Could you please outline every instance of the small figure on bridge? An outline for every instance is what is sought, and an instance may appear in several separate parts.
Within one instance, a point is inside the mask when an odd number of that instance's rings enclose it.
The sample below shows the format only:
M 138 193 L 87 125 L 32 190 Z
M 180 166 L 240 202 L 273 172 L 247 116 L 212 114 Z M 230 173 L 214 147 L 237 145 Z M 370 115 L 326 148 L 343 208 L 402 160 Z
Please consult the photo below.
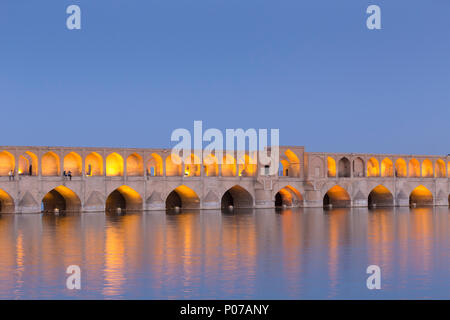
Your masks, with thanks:
M 30 163 L 29 170 L 29 175 L 32 176 L 32 166 Z
M 70 170 L 68 172 L 68 176 L 71 181 L 72 178 L 72 174 Z

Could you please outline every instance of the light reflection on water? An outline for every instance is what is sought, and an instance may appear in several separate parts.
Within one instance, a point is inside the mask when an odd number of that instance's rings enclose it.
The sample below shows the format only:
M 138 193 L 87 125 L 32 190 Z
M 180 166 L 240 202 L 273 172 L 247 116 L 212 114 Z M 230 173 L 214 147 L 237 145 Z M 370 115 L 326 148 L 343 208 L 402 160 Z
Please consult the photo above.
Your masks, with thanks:
M 168 214 L 164 212 L 132 213 L 121 216 L 85 213 L 71 216 L 31 215 L 0 215 L 0 299 L 7 299 L 100 299 L 104 298 L 161 299 L 320 299 L 375 298 L 392 299 L 450 298 L 450 212 L 448 208 L 391 209 L 338 209 L 327 211 L 321 209 L 253 210 L 231 213 L 223 213 L 219 211 L 185 212 L 178 214 Z M 70 265 L 80 265 L 82 272 L 82 289 L 70 291 L 65 288 L 66 268 Z M 380 265 L 382 272 L 382 290 L 367 290 L 366 285 L 366 267 L 372 264 Z

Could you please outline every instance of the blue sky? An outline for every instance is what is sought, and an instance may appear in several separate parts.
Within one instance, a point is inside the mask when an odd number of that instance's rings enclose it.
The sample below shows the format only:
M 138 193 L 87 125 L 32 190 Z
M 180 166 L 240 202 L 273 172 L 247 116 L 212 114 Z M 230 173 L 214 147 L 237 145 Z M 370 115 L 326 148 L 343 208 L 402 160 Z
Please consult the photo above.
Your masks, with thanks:
M 203 120 L 204 128 L 279 128 L 281 145 L 304 145 L 307 151 L 442 154 L 450 153 L 449 125 L 450 103 L 450 0 L 415 1 L 347 0 L 282 1 L 254 0 L 159 0 L 94 0 L 47 0 L 43 1 L 3 0 L 0 4 L 0 67 L 1 145 L 42 145 L 140 147 L 169 147 L 171 131 L 177 128 L 192 128 L 194 120 Z M 382 8 L 382 30 L 371 31 L 366 28 L 366 7 L 375 3 Z M 72 31 L 66 29 L 66 8 L 72 4 L 80 5 L 82 12 L 82 30 Z

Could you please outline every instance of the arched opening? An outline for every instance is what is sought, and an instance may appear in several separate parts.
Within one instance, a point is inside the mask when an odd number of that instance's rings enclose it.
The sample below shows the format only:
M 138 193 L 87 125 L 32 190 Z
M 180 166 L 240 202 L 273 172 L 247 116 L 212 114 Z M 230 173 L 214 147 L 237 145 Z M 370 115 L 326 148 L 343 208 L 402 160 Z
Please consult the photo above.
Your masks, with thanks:
M 411 206 L 432 206 L 433 204 L 433 196 L 431 192 L 424 186 L 420 185 L 412 191 L 409 198 L 409 202 Z
M 168 197 L 166 199 L 166 209 L 173 209 L 177 208 L 184 209 L 196 209 L 200 208 L 200 200 L 195 191 L 185 185 L 181 185 L 173 190 L 173 191 L 169 193 Z
M 275 198 L 275 206 L 278 207 L 286 206 L 291 207 L 297 207 L 301 206 L 303 202 L 303 198 L 299 191 L 294 188 L 293 187 L 289 185 L 279 190 L 280 191 L 276 193 Z
M 13 198 L 5 191 L 1 189 L 0 190 L 0 213 L 3 214 L 10 213 L 14 213 L 15 211 L 15 206 Z
M 387 207 L 392 206 L 394 205 L 394 201 L 392 193 L 385 187 L 381 185 L 379 185 L 373 189 L 370 193 L 368 197 L 368 203 L 369 207 Z
M 436 161 L 435 170 L 435 177 L 438 178 L 445 178 L 446 176 L 446 172 L 445 163 L 443 160 L 439 159 Z
M 421 175 L 420 165 L 418 161 L 414 158 L 409 161 L 409 177 L 420 177 Z
M 392 161 L 388 158 L 386 158 L 382 161 L 381 166 L 381 176 L 384 177 L 393 177 L 394 175 L 394 169 Z
M 102 156 L 95 152 L 91 152 L 85 159 L 85 167 L 86 175 L 89 176 L 102 176 L 103 174 L 103 160 Z
M 433 166 L 432 162 L 428 159 L 425 159 L 422 163 L 422 177 L 429 178 L 430 178 L 434 177 L 434 173 Z
M 124 162 L 122 156 L 117 153 L 114 152 L 107 156 L 106 161 L 106 175 L 109 176 L 123 176 L 123 170 Z
M 162 157 L 155 153 L 152 153 L 151 156 L 152 156 L 149 160 L 147 164 L 147 175 L 150 176 L 162 176 L 164 175 L 163 170 L 163 162 Z
M 18 175 L 27 175 L 29 174 L 29 170 L 28 170 L 30 163 L 29 159 L 26 157 L 22 155 L 19 156 L 18 165 Z
M 117 212 L 119 208 L 120 211 L 124 211 L 143 210 L 143 202 L 140 194 L 130 187 L 125 185 L 123 185 L 116 189 L 112 192 L 110 194 L 107 198 L 105 207 L 107 212 Z
M 177 155 L 175 154 L 171 154 L 173 155 L 169 155 L 166 159 L 166 176 L 182 176 L 182 162 L 181 158 Z
M 57 208 L 59 212 L 77 212 L 81 211 L 81 202 L 77 194 L 70 189 L 64 186 L 58 186 L 47 193 L 42 200 L 42 208 L 44 213 L 54 212 Z
M 284 154 L 285 154 L 288 160 L 288 174 L 286 174 L 286 176 L 295 177 L 299 177 L 300 175 L 300 161 L 296 154 L 292 151 L 289 149 L 287 149 Z
M 80 155 L 74 152 L 69 152 L 64 158 L 64 169 L 67 174 L 70 170 L 72 176 L 81 176 L 82 174 L 82 159 Z
M 353 164 L 353 176 L 356 177 L 364 177 L 364 171 L 365 165 L 364 167 L 364 162 L 361 158 L 357 157 L 359 158 L 354 159 Z
M 10 172 L 15 170 L 15 159 L 13 155 L 7 151 L 3 151 L 1 152 L 0 153 L 0 176 L 8 176 Z
M 400 158 L 396 160 L 395 167 L 395 171 L 396 177 L 407 177 L 407 167 L 406 162 L 404 159 Z
M 38 174 L 38 157 L 33 153 L 27 150 L 23 156 L 27 161 L 26 161 L 21 164 L 26 165 L 21 167 L 21 166 L 19 161 L 19 171 L 21 171 L 23 175 L 37 176 Z
M 226 191 L 222 197 L 221 202 L 221 208 L 229 208 L 231 205 L 235 208 L 253 208 L 253 198 L 247 190 L 240 186 L 236 185 Z
M 323 201 L 323 205 L 325 208 L 330 207 L 336 207 L 340 208 L 345 207 L 350 207 L 351 205 L 351 201 L 350 197 L 348 193 L 345 189 L 338 185 L 337 185 L 328 190 L 328 191 L 325 195 Z
M 289 174 L 289 162 L 286 160 L 282 160 L 280 161 L 279 170 L 279 176 L 288 176 Z
M 48 152 L 42 156 L 41 163 L 42 175 L 45 176 L 59 176 L 60 174 L 60 161 L 58 156 L 53 152 L 50 151 Z
M 231 155 L 230 154 L 226 154 L 223 156 L 222 169 L 222 176 L 225 177 L 232 177 L 236 176 L 236 162 L 235 158 Z
M 144 174 L 143 162 L 143 158 L 138 154 L 137 153 L 133 153 L 127 157 L 127 176 L 143 176 Z
M 334 159 L 330 157 L 327 157 L 327 176 L 330 177 L 336 177 L 336 163 Z
M 257 167 L 255 159 L 246 154 L 238 160 L 238 175 L 240 176 L 247 177 L 254 176 L 256 172 Z
M 219 171 L 218 160 L 213 154 L 209 154 L 204 160 L 204 165 L 205 175 L 208 177 L 213 176 L 217 176 L 219 175 Z
M 368 162 L 367 163 L 367 177 L 378 177 L 380 174 L 379 164 L 378 160 L 374 158 L 370 158 Z
M 191 156 L 186 157 L 184 171 L 185 169 L 184 175 L 190 177 L 200 176 L 201 174 L 201 162 L 199 158 L 199 157 L 194 154 L 189 155 Z
M 338 163 L 338 173 L 339 177 L 350 177 L 351 175 L 350 165 L 350 161 L 345 157 L 343 158 L 341 158 Z

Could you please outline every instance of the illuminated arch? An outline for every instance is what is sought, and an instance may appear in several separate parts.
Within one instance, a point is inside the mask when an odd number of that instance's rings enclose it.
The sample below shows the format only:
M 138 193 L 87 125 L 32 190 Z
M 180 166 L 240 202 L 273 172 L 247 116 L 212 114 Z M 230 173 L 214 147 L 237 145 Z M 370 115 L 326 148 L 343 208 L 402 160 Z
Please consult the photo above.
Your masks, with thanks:
M 442 159 L 438 159 L 436 162 L 435 167 L 435 177 L 438 178 L 445 178 L 446 176 L 446 168 L 445 163 Z
M 91 152 L 85 159 L 85 167 L 86 175 L 89 176 L 102 176 L 103 174 L 103 157 L 99 154 L 95 152 Z
M 193 154 L 191 154 L 185 158 L 184 175 L 189 177 L 200 176 L 201 174 L 201 163 L 200 158 L 196 155 L 192 153 Z
M 171 192 L 169 194 L 166 199 L 166 209 L 173 209 L 177 207 L 181 209 L 196 209 L 200 208 L 200 200 L 198 196 L 195 191 L 188 187 L 184 185 L 180 185 Z
M 373 189 L 370 193 L 368 197 L 368 203 L 369 207 L 384 207 L 393 206 L 394 204 L 394 199 L 392 193 L 387 188 L 382 185 L 379 185 Z
M 279 174 L 279 176 L 288 176 L 289 172 L 289 163 L 288 161 L 283 159 L 283 160 L 280 161 Z
M 300 161 L 296 154 L 288 148 L 284 153 L 286 156 L 288 160 L 288 164 L 287 171 L 288 169 L 286 176 L 295 177 L 299 177 L 300 175 Z
M 246 154 L 238 160 L 238 175 L 241 176 L 254 176 L 256 173 L 257 168 L 256 161 L 251 157 L 247 154 Z
M 405 160 L 401 158 L 399 158 L 396 160 L 395 167 L 395 171 L 396 177 L 406 177 L 408 176 L 407 165 Z
M 1 152 L 0 153 L 0 175 L 3 176 L 8 176 L 10 171 L 14 171 L 15 169 L 15 159 L 13 155 L 7 151 L 3 151 Z
M 334 159 L 330 157 L 327 157 L 327 176 L 330 177 L 336 177 L 336 163 Z
M 69 152 L 64 158 L 64 170 L 67 172 L 71 171 L 72 176 L 81 176 L 82 174 L 82 157 L 78 154 L 74 152 Z
M 424 186 L 420 185 L 412 191 L 409 198 L 410 205 L 419 206 L 429 206 L 433 205 L 433 196 L 431 192 Z
M 107 198 L 105 208 L 107 212 L 117 212 L 118 209 L 128 211 L 139 210 L 143 210 L 143 202 L 140 194 L 130 187 L 125 185 L 123 185 L 111 192 Z
M 55 188 L 50 191 L 43 197 L 42 202 L 44 212 L 54 212 L 56 208 L 61 212 L 81 212 L 81 202 L 77 194 L 70 189 L 62 185 Z
M 166 159 L 166 176 L 182 176 L 182 162 L 181 158 L 178 155 L 174 154 L 173 155 L 169 155 Z M 173 161 L 172 159 L 173 156 Z
M 363 159 L 359 157 L 357 157 L 353 162 L 353 176 L 356 177 L 363 177 L 365 176 L 364 171 L 365 171 L 364 169 L 365 167 Z
M 380 176 L 380 169 L 378 160 L 372 157 L 372 158 L 369 159 L 367 163 L 367 177 L 376 177 Z
M 133 153 L 127 157 L 127 176 L 143 176 L 144 174 L 143 157 L 136 153 Z
M 42 156 L 41 161 L 42 176 L 59 176 L 60 174 L 60 160 L 58 156 L 53 152 L 50 151 L 48 152 Z
M 151 157 L 147 163 L 147 175 L 152 176 L 162 176 L 164 175 L 163 168 L 163 162 L 162 158 L 159 154 L 155 153 L 151 153 Z
M 428 159 L 424 159 L 422 163 L 422 177 L 429 178 L 430 178 L 434 177 L 434 173 L 433 166 L 432 162 Z
M 5 213 L 14 213 L 15 211 L 15 204 L 13 198 L 5 191 L 1 189 L 0 190 L 0 213 L 4 214 Z
M 124 162 L 122 156 L 117 153 L 113 152 L 114 153 L 109 154 L 106 159 L 106 175 L 109 176 L 123 176 L 123 170 Z
M 350 196 L 346 190 L 337 184 L 336 186 L 335 186 L 328 190 L 323 199 L 323 203 L 324 207 L 330 207 L 328 206 L 337 207 L 350 207 L 351 205 L 351 200 Z
M 341 177 L 350 177 L 351 175 L 351 168 L 349 159 L 345 157 L 344 157 L 340 159 L 338 163 L 338 176 Z
M 222 176 L 227 177 L 231 177 L 236 176 L 236 162 L 235 158 L 231 155 L 230 154 L 226 154 L 223 156 L 222 169 Z
M 386 158 L 382 161 L 381 166 L 381 176 L 384 177 L 394 177 L 394 169 L 393 162 L 388 158 Z
M 204 161 L 205 175 L 209 177 L 210 176 L 218 176 L 219 172 L 218 160 L 215 155 L 211 154 L 204 159 Z
M 420 177 L 421 175 L 420 165 L 419 161 L 414 158 L 413 158 L 409 161 L 409 165 L 408 176 L 411 177 Z
M 279 190 L 275 196 L 275 205 L 276 207 L 280 207 L 285 205 L 291 207 L 298 207 L 302 205 L 303 203 L 303 198 L 301 194 L 298 190 L 293 187 L 289 185 Z
M 231 205 L 235 208 L 253 208 L 253 198 L 249 192 L 244 188 L 238 185 L 236 185 L 231 188 L 227 190 L 224 194 L 221 199 L 221 208 L 229 208 Z
M 30 176 L 34 175 L 34 176 L 38 175 L 38 158 L 34 153 L 27 151 L 26 152 L 19 156 L 18 165 L 18 174 L 21 175 L 30 175 Z

